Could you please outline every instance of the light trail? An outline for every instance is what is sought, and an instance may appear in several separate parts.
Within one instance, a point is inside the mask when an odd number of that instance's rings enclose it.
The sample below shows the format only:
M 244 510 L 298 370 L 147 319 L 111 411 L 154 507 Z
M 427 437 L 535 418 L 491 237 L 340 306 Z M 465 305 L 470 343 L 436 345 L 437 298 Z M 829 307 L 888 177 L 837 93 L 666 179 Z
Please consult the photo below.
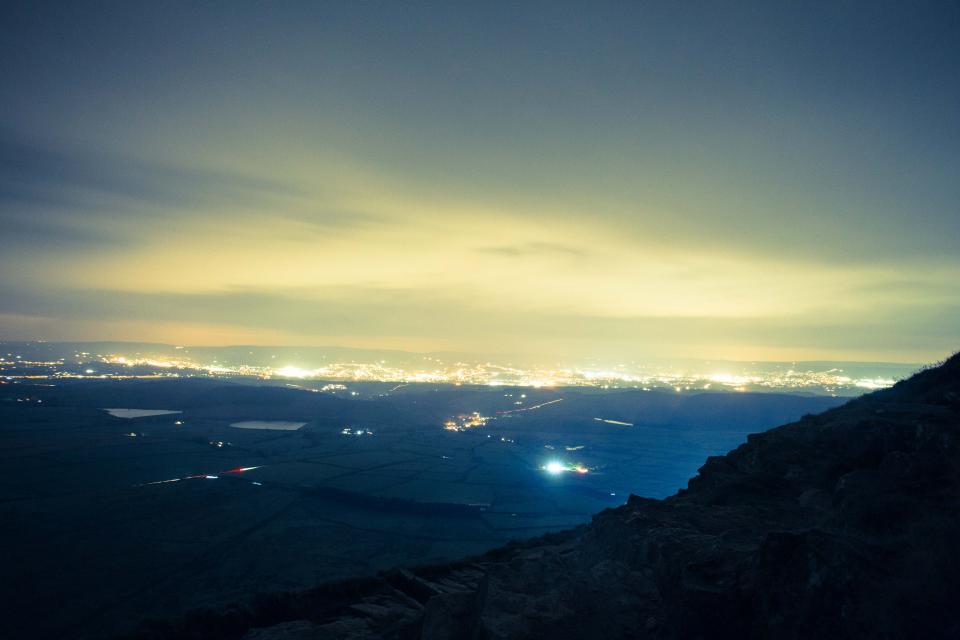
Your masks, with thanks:
M 184 481 L 192 479 L 203 479 L 210 478 L 210 476 L 203 474 L 197 474 L 184 477 L 150 482 L 143 483 L 136 485 L 137 487 L 169 483 Z
M 610 424 L 626 426 L 634 426 L 634 424 L 632 423 L 614 420 L 610 419 L 606 419 L 595 417 L 594 420 L 597 421 Z
M 508 410 L 497 411 L 497 415 L 502 415 L 519 412 L 523 412 L 535 410 L 553 404 L 563 401 L 563 398 L 553 400 L 549 401 L 528 407 L 514 409 Z
M 238 474 L 257 469 L 262 468 L 262 466 L 253 466 L 249 467 L 241 467 L 229 470 L 222 471 L 215 474 L 195 474 L 183 477 L 143 483 L 138 484 L 133 486 L 139 487 L 177 482 L 195 479 L 219 479 L 219 476 L 225 474 Z

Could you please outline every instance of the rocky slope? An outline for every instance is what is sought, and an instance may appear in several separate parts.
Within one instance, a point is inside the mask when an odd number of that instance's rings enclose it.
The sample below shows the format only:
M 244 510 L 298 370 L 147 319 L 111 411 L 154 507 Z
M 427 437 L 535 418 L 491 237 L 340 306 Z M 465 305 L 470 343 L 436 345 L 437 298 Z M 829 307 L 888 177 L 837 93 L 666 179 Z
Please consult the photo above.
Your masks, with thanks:
M 177 622 L 144 626 L 137 638 L 243 638 L 247 640 L 513 638 L 960 638 L 960 471 L 960 358 L 959 354 L 934 369 L 830 411 L 755 436 L 726 456 L 709 458 L 686 490 L 662 501 L 631 497 L 626 505 L 599 513 L 588 526 L 504 548 L 459 564 L 385 573 L 375 578 L 336 583 L 309 592 L 261 597 L 246 607 L 197 614 Z

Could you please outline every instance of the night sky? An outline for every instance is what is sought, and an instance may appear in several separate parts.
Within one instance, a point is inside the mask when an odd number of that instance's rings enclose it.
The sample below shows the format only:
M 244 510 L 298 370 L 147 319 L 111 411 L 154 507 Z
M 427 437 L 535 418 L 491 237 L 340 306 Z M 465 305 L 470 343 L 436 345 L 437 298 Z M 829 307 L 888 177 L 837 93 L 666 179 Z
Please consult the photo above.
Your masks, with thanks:
M 673 356 L 743 359 L 837 359 L 930 361 L 960 347 L 960 4 L 944 2 L 508 2 L 229 2 L 217 3 L 133 2 L 3 3 L 0 27 L 0 339 L 129 339 L 185 344 L 333 345 L 597 358 Z

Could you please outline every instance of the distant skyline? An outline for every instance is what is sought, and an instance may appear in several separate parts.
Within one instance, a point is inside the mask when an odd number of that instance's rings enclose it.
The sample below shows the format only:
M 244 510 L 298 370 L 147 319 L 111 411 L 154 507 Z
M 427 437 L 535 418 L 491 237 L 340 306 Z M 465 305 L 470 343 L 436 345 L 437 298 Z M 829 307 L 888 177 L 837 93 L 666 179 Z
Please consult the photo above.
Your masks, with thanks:
M 115 3 L 5 3 L 0 19 L 0 340 L 130 340 L 192 345 L 315 345 L 557 357 L 933 362 L 960 348 L 960 5 L 944 2 L 629 3 L 119 2 Z

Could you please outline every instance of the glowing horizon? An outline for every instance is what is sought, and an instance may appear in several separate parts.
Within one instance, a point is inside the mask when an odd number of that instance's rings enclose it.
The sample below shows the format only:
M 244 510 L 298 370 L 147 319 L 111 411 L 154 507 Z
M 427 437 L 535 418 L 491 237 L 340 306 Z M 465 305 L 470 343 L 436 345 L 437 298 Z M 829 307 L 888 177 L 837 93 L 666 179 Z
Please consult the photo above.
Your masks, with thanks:
M 227 15 L 211 7 L 176 9 L 127 2 L 107 16 L 93 10 L 36 7 L 12 12 L 3 29 L 7 64 L 0 135 L 0 216 L 5 242 L 0 257 L 0 340 L 132 340 L 194 345 L 313 345 L 561 356 L 932 362 L 960 346 L 960 193 L 956 64 L 949 22 L 933 7 L 595 7 L 573 5 L 387 8 L 361 13 L 346 3 L 312 7 L 239 5 Z

